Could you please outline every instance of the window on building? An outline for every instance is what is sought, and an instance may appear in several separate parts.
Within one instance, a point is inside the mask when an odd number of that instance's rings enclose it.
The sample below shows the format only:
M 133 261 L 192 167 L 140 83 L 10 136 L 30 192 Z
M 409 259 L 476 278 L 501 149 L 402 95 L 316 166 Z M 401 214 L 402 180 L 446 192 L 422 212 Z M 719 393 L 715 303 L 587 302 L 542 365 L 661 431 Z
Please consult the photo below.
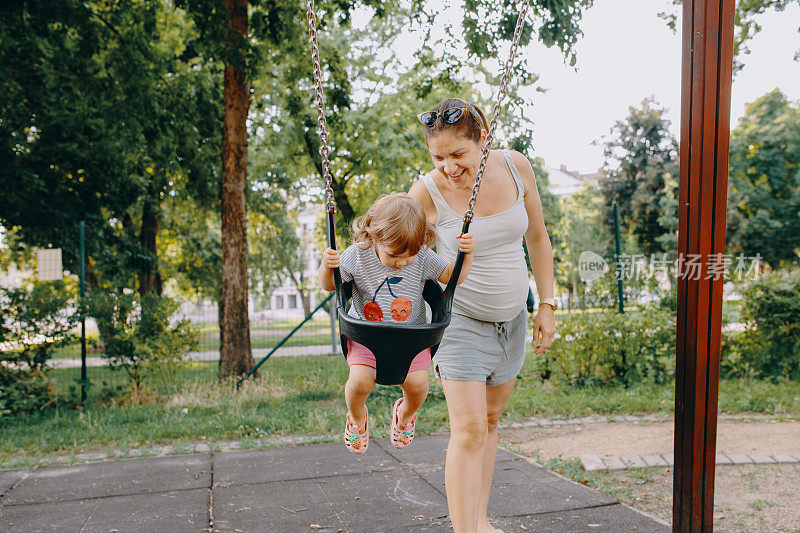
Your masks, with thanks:
M 274 299 L 274 309 L 283 309 L 283 297 L 281 296 L 276 296 Z
M 298 307 L 297 302 L 297 295 L 289 295 L 288 298 L 288 304 L 287 308 L 291 309 L 295 309 Z

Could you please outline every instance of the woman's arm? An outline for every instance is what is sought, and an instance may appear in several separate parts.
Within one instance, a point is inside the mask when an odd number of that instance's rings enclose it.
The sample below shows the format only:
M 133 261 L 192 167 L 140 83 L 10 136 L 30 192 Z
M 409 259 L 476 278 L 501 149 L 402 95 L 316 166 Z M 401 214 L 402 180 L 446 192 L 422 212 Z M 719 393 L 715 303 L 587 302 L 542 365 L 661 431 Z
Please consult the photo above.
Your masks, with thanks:
M 524 155 L 512 150 L 512 157 L 522 179 L 525 189 L 524 203 L 528 219 L 528 228 L 525 234 L 525 240 L 536 286 L 540 298 L 552 298 L 554 294 L 554 281 L 553 254 L 550 239 L 544 223 L 543 211 L 534 173 L 529 161 Z M 555 320 L 554 309 L 546 304 L 541 306 L 534 320 L 534 327 L 533 336 L 535 345 L 539 339 L 541 341 L 535 353 L 540 354 L 551 346 L 555 333 Z

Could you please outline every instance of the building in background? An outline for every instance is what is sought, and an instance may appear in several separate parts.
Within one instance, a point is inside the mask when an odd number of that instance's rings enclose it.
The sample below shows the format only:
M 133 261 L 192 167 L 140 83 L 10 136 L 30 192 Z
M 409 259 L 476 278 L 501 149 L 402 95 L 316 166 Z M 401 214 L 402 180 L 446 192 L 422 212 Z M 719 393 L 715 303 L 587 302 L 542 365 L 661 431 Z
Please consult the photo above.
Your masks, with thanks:
M 314 237 L 320 210 L 318 204 L 308 204 L 298 213 L 296 233 L 301 243 L 301 249 L 297 251 L 301 256 L 301 262 L 305 267 L 302 272 L 298 272 L 284 278 L 280 286 L 274 290 L 267 300 L 264 309 L 253 310 L 264 318 L 302 318 L 318 304 L 318 292 L 317 274 L 321 258 L 321 252 L 315 244 Z M 303 295 L 298 288 L 298 284 L 304 287 Z M 304 296 L 307 300 L 305 307 L 303 300 Z
M 576 171 L 571 171 L 567 169 L 566 165 L 562 165 L 558 168 L 552 167 L 545 164 L 544 168 L 548 174 L 549 182 L 548 190 L 556 196 L 561 196 L 570 195 L 583 189 L 585 183 L 596 188 L 603 173 L 602 168 L 593 173 L 582 174 Z

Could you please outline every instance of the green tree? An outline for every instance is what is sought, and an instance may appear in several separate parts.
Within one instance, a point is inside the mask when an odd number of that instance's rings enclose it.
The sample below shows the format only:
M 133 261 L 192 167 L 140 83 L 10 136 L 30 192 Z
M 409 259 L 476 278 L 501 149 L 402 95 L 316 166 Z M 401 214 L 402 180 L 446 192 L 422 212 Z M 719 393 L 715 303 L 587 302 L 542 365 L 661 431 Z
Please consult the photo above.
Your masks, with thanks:
M 667 232 L 659 223 L 662 199 L 667 192 L 664 185 L 664 176 L 668 174 L 675 176 L 678 170 L 677 159 L 678 143 L 669 131 L 669 121 L 664 118 L 666 110 L 658 106 L 653 98 L 643 100 L 640 108 L 629 106 L 629 114 L 625 119 L 617 121 L 611 129 L 610 136 L 604 143 L 605 167 L 604 176 L 600 182 L 600 191 L 604 198 L 604 221 L 609 228 L 614 228 L 613 204 L 618 203 L 621 227 L 635 235 L 639 246 L 645 254 L 663 251 L 657 237 Z
M 732 251 L 754 256 L 759 253 L 767 264 L 777 268 L 782 262 L 797 263 L 800 252 L 800 105 L 787 99 L 779 90 L 775 89 L 748 105 L 745 114 L 731 133 L 730 146 L 728 195 L 728 245 Z
M 679 176 L 670 172 L 666 172 L 663 177 L 665 193 L 659 201 L 659 206 L 661 214 L 658 218 L 658 224 L 663 228 L 664 232 L 656 238 L 663 251 L 672 257 L 676 257 L 678 250 L 678 239 L 677 235 L 679 223 L 678 212 L 678 182 Z
M 569 289 L 572 301 L 584 294 L 585 286 L 579 275 L 579 258 L 584 251 L 592 251 L 607 258 L 606 251 L 610 243 L 610 233 L 601 218 L 603 212 L 602 197 L 598 196 L 593 188 L 587 187 L 571 195 L 560 198 L 560 206 L 563 216 L 553 228 L 555 255 L 560 258 L 555 270 L 556 280 L 560 285 Z
M 218 95 L 213 88 L 214 71 L 201 67 L 183 44 L 193 31 L 183 13 L 165 2 L 140 1 L 111 4 L 103 2 L 62 2 L 55 8 L 48 2 L 22 2 L 3 7 L 1 53 L 4 91 L 0 101 L 0 157 L 8 170 L 0 178 L 0 186 L 7 192 L 0 201 L 0 222 L 17 228 L 27 244 L 63 247 L 67 266 L 74 270 L 77 248 L 77 221 L 87 220 L 91 280 L 95 286 L 107 283 L 137 288 L 143 294 L 161 291 L 157 257 L 157 233 L 162 218 L 161 201 L 171 194 L 208 195 L 217 174 L 209 141 L 217 134 L 212 125 L 220 108 Z

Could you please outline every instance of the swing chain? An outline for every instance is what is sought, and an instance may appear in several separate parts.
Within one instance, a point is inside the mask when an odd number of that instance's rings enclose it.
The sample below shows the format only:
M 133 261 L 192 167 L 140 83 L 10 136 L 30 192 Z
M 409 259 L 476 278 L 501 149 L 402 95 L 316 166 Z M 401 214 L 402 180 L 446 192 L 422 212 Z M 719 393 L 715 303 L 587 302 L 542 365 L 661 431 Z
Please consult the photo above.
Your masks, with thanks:
M 309 39 L 312 49 L 313 72 L 315 85 L 314 87 L 318 114 L 318 123 L 320 142 L 321 165 L 325 186 L 326 206 L 328 213 L 336 213 L 336 207 L 332 185 L 331 165 L 329 159 L 328 135 L 325 116 L 321 69 L 316 26 L 316 16 L 314 12 L 314 0 L 306 0 L 307 10 L 307 18 L 309 26 Z
M 507 87 L 511 74 L 521 35 L 529 5 L 529 0 L 523 0 L 516 26 L 508 58 L 506 62 L 496 102 L 493 109 L 493 114 L 486 137 L 478 170 L 470 199 L 468 203 L 468 208 L 464 218 L 467 221 L 471 221 L 473 217 L 473 211 L 488 157 L 493 137 L 497 124 L 503 100 L 507 95 Z
M 322 169 L 325 186 L 327 212 L 335 213 L 336 209 L 332 184 L 331 167 L 329 157 L 328 136 L 324 108 L 324 98 L 316 26 L 316 16 L 314 12 L 314 0 L 306 0 L 309 29 L 309 39 L 312 49 L 312 58 L 318 116 L 318 122 L 320 141 L 320 153 L 322 157 Z M 507 95 L 507 88 L 529 5 L 529 0 L 522 0 L 522 4 L 516 25 L 508 58 L 505 67 L 493 112 L 482 153 L 479 168 L 468 205 L 468 209 L 464 218 L 468 221 L 472 220 L 474 207 L 487 160 L 494 132 L 496 128 L 502 103 Z

